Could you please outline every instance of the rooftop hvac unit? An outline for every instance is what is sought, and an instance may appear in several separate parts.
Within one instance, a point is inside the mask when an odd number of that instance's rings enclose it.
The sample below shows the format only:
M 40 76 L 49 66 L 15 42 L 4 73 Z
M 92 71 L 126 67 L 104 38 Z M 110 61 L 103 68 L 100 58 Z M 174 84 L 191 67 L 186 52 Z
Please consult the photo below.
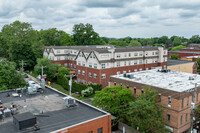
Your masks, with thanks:
M 37 93 L 37 89 L 34 87 L 28 87 L 28 94 L 32 95 L 30 94 L 36 94 Z
M 4 110 L 4 116 L 6 117 L 10 117 L 11 115 L 11 110 L 7 108 L 7 109 Z
M 195 103 L 192 102 L 191 105 L 191 109 L 194 109 L 195 107 Z
M 72 107 L 76 106 L 76 102 L 74 98 L 69 96 L 68 97 L 64 97 L 63 100 L 64 100 L 67 107 Z
M 127 74 L 127 76 L 129 79 L 133 79 L 134 77 L 134 75 L 132 74 Z
M 127 77 L 127 74 L 125 73 L 124 72 L 123 77 Z
M 194 80 L 194 77 L 189 76 L 189 80 Z

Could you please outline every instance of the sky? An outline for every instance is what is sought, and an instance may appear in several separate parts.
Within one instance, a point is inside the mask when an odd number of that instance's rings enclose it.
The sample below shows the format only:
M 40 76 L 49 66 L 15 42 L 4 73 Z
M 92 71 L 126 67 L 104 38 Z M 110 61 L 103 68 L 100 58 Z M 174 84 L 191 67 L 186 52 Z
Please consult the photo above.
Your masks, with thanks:
M 194 35 L 200 35 L 200 0 L 0 0 L 0 28 L 2 28 L 5 24 L 9 24 L 17 20 L 22 22 L 26 22 L 31 23 L 34 29 L 38 30 L 43 29 L 56 28 L 59 30 L 63 30 L 68 33 L 72 34 L 73 25 L 81 23 L 87 24 L 86 23 L 92 24 L 95 31 L 101 36 L 120 38 L 129 36 L 135 38 L 159 37 L 165 35 L 169 36 L 169 37 L 174 35 L 187 37 L 188 38 Z

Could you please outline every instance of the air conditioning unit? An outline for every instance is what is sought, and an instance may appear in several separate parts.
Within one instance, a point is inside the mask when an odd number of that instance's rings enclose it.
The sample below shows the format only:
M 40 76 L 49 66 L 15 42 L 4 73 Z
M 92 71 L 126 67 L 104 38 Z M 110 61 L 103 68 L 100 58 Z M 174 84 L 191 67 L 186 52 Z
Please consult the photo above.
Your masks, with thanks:
M 127 76 L 129 79 L 133 79 L 134 77 L 134 75 L 132 74 L 127 74 Z
M 69 96 L 65 97 L 62 99 L 64 100 L 67 107 L 72 107 L 76 106 L 76 102 L 74 98 Z
M 195 103 L 192 102 L 191 105 L 191 109 L 194 109 L 195 107 Z

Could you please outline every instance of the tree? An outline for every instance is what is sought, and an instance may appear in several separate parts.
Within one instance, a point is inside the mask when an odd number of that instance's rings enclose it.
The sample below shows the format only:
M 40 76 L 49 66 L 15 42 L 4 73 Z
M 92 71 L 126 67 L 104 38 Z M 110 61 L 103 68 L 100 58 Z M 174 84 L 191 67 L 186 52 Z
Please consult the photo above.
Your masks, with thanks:
M 37 63 L 35 67 L 34 66 L 34 71 L 39 75 L 41 75 L 41 71 L 42 71 L 41 67 L 44 66 L 43 73 L 47 75 L 47 77 L 45 77 L 49 80 L 52 80 L 55 76 L 57 70 L 58 64 L 54 64 L 51 62 L 52 61 L 46 58 L 38 58 L 37 61 Z
M 166 42 L 168 39 L 168 37 L 167 36 L 163 36 L 158 39 L 158 43 L 159 43 L 162 44 L 160 43 L 166 44 Z
M 136 40 L 131 40 L 131 43 L 130 41 L 129 46 L 142 46 L 141 43 L 140 43 Z
M 200 58 L 198 58 L 196 62 L 197 62 L 198 65 L 197 70 L 197 71 L 200 75 Z
M 101 45 L 106 43 L 100 38 L 98 33 L 95 32 L 92 25 L 87 23 L 88 24 L 83 25 L 85 24 L 81 23 L 80 24 L 74 25 L 73 30 L 73 40 L 76 45 Z
M 132 99 L 134 98 L 130 89 L 127 89 L 123 86 L 116 86 L 112 87 L 106 87 L 100 91 L 96 91 L 96 93 L 92 102 L 93 105 L 98 106 L 104 109 L 109 112 L 113 115 L 119 118 L 122 118 L 120 112 L 125 109 L 127 108 L 123 105 L 125 105 L 134 100 Z
M 5 56 L 3 57 L 7 57 L 12 61 L 13 61 L 17 64 L 22 60 L 24 59 L 22 58 L 33 54 L 31 48 L 27 48 L 30 47 L 32 47 L 32 45 L 37 43 L 37 32 L 32 28 L 31 24 L 18 21 L 16 21 L 8 25 L 4 25 L 2 29 L 1 35 L 1 39 L 3 42 L 3 49 Z M 30 58 L 27 60 L 33 60 L 29 62 L 35 62 L 35 58 Z M 30 50 L 31 53 L 30 53 L 26 50 Z M 26 64 L 29 66 L 31 66 L 31 64 Z M 24 51 L 21 52 L 22 48 Z M 24 49 L 25 47 L 25 51 Z M 19 66 L 18 64 L 17 66 Z
M 14 62 L 10 62 L 4 59 L 1 59 L 0 62 L 0 76 L 1 74 L 0 79 L 0 91 L 4 90 L 13 89 L 24 87 L 26 84 L 26 83 L 21 74 L 22 73 L 17 72 L 15 68 L 15 64 Z
M 179 51 L 183 48 L 187 48 L 186 47 L 185 45 L 178 45 L 178 46 L 171 48 L 170 52 L 171 51 Z
M 177 60 L 178 59 L 178 55 L 176 54 L 171 54 L 170 57 L 170 59 L 174 59 Z
M 63 88 L 68 89 L 68 78 L 64 75 L 70 75 L 70 71 L 69 73 L 70 70 L 67 68 L 63 66 L 61 67 L 59 67 L 58 72 L 57 79 L 57 83 L 63 87 Z
M 195 35 L 190 38 L 190 39 L 192 43 L 200 43 L 200 36 L 199 35 Z
M 110 42 L 110 44 L 115 46 L 118 47 L 124 47 L 129 45 L 124 41 L 117 41 L 119 40 Z
M 181 45 L 181 43 L 182 43 L 180 38 L 179 37 L 175 37 L 172 43 L 174 47 L 175 46 Z
M 70 35 L 61 30 L 60 31 L 55 28 L 50 28 L 52 29 L 42 30 L 39 32 L 41 40 L 40 40 L 43 45 L 48 46 L 59 46 L 74 45 L 73 42 L 73 41 Z
M 134 129 L 139 129 L 140 132 L 152 133 L 153 132 L 161 132 L 166 130 L 165 126 L 164 125 L 165 120 L 163 117 L 163 110 L 161 105 L 157 103 L 156 102 L 155 97 L 159 95 L 158 94 L 157 91 L 152 89 L 148 87 L 146 87 L 143 94 L 139 95 L 134 102 L 130 102 L 128 110 L 126 114 L 126 117 L 129 125 Z

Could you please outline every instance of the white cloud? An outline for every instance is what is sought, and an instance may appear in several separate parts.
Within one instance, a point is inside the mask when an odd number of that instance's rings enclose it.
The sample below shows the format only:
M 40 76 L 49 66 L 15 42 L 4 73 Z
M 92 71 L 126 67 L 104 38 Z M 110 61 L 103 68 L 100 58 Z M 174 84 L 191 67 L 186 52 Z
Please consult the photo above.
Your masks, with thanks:
M 179 35 L 189 37 L 196 34 L 200 34 L 200 25 L 198 24 L 200 20 L 200 1 L 198 0 L 129 0 L 70 0 L 14 0 L 16 1 L 10 0 L 0 0 L 0 27 L 2 27 L 6 24 L 12 23 L 13 21 L 18 20 L 31 23 L 35 29 L 45 29 L 54 27 L 67 32 L 71 34 L 73 25 L 81 23 L 89 23 L 93 25 L 95 30 L 102 36 L 115 37 L 123 37 L 127 36 L 138 37 L 149 37 L 166 35 L 170 36 L 175 35 Z

